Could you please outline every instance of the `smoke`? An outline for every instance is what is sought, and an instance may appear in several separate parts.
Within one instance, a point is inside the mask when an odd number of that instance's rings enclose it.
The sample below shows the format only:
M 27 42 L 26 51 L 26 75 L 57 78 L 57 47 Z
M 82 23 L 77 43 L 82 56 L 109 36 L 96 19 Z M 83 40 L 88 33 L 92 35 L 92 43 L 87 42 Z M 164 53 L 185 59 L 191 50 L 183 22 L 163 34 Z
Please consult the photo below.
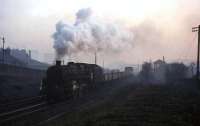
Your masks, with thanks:
M 133 46 L 133 33 L 127 28 L 117 23 L 109 23 L 104 20 L 98 20 L 98 18 L 93 16 L 92 11 L 89 7 L 85 9 L 80 9 L 76 14 L 76 20 L 74 24 L 72 24 L 68 22 L 59 21 L 56 25 L 56 31 L 53 35 L 54 43 L 54 48 L 56 52 L 57 56 L 56 58 L 59 59 L 64 58 L 62 57 L 67 56 L 81 52 L 90 52 L 92 53 L 97 52 L 101 52 L 101 51 L 109 53 L 114 53 L 118 52 L 119 53 L 125 49 Z

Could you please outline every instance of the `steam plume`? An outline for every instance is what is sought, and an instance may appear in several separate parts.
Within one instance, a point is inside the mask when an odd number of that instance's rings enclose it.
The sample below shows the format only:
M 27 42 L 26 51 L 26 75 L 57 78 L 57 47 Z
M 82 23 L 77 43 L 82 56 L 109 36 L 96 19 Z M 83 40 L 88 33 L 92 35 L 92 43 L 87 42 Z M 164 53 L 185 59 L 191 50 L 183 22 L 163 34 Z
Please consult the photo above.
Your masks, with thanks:
M 60 59 L 67 55 L 74 54 L 81 52 L 97 52 L 101 51 L 108 52 L 119 52 L 123 49 L 127 48 L 132 46 L 133 36 L 132 32 L 118 24 L 114 23 L 107 23 L 104 21 L 100 21 L 95 18 L 92 14 L 92 12 L 90 8 L 85 8 L 87 9 L 80 9 L 76 14 L 76 20 L 74 24 L 66 23 L 62 22 L 64 21 L 59 21 L 56 25 L 56 31 L 53 35 L 54 41 L 54 48 L 56 51 L 57 55 L 56 59 Z

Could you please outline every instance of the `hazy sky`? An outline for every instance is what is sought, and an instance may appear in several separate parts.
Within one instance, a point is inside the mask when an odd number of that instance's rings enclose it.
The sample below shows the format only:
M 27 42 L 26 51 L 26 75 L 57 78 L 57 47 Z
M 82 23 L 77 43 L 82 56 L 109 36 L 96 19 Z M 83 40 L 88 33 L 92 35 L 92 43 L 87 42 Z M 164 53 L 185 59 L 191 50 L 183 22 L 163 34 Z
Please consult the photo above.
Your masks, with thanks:
M 99 54 L 109 63 L 119 62 L 130 63 L 139 63 L 145 60 L 154 60 L 160 58 L 164 55 L 169 60 L 175 60 L 186 59 L 195 60 L 196 48 L 197 34 L 191 32 L 191 28 L 200 24 L 200 0 L 0 0 L 0 36 L 6 36 L 6 46 L 9 46 L 13 48 L 24 48 L 36 50 L 42 53 L 54 53 L 52 35 L 55 31 L 55 24 L 61 20 L 73 23 L 75 21 L 77 10 L 84 8 L 91 8 L 94 16 L 105 22 L 114 23 L 118 23 L 131 30 L 134 36 L 133 47 L 125 50 L 119 54 L 103 54 L 103 51 Z M 92 62 L 91 54 L 84 54 L 80 53 L 75 56 L 77 61 L 83 61 Z M 102 59 L 98 61 L 102 63 Z

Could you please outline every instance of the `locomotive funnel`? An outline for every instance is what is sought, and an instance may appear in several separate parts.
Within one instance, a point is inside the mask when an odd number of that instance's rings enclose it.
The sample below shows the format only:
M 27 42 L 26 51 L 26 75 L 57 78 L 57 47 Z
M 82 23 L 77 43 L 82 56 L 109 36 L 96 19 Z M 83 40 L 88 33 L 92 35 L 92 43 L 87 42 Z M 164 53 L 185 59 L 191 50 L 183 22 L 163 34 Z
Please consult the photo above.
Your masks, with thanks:
M 60 60 L 56 60 L 56 66 L 61 66 L 61 61 Z

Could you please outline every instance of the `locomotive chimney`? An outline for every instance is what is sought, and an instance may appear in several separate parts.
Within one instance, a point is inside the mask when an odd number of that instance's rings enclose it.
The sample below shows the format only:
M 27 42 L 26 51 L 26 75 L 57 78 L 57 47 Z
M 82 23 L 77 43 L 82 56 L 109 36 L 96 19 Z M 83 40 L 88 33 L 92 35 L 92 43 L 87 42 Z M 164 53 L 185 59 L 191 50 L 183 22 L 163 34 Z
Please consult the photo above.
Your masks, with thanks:
M 56 60 L 56 66 L 61 66 L 61 61 L 60 60 Z

